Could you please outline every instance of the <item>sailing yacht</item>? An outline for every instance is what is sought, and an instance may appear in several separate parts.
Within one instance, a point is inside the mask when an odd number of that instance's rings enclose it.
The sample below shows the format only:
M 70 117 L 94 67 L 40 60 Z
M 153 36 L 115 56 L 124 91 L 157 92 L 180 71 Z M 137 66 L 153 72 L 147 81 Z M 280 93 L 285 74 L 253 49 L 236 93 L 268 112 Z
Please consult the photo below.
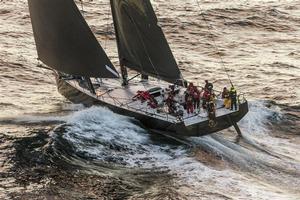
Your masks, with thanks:
M 184 101 L 176 101 L 176 112 L 171 112 L 165 101 L 170 92 L 175 93 L 180 100 L 185 95 L 186 85 L 178 66 L 158 21 L 150 0 L 110 0 L 111 7 L 120 63 L 120 75 L 99 43 L 73 0 L 28 0 L 29 8 L 35 41 L 39 60 L 54 71 L 59 92 L 73 103 L 79 103 L 88 106 L 98 105 L 106 107 L 116 113 L 138 119 L 141 124 L 154 132 L 165 133 L 176 136 L 200 136 L 216 132 L 234 126 L 238 128 L 236 123 L 244 117 L 248 111 L 248 104 L 246 99 L 239 95 L 237 110 L 231 110 L 224 108 L 222 99 L 218 98 L 215 99 L 214 115 L 213 120 L 206 110 L 201 108 L 200 112 L 188 113 L 184 107 Z M 135 77 L 129 79 L 127 69 L 129 69 L 138 73 Z M 151 99 L 143 99 L 142 94 L 147 94 Z M 154 107 L 150 105 L 150 100 L 156 103 Z

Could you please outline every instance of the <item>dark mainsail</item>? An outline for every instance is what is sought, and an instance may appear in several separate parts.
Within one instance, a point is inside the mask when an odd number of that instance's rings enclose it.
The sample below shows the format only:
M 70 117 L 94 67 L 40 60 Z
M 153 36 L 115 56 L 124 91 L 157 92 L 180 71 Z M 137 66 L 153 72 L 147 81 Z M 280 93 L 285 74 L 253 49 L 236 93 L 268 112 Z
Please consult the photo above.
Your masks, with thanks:
M 28 0 L 29 7 L 36 45 L 39 58 L 43 63 L 56 70 L 69 74 L 90 77 L 115 78 L 119 76 L 112 64 L 90 29 L 77 7 L 73 0 Z
M 147 75 L 154 76 L 167 81 L 172 82 L 181 79 L 181 75 L 174 57 L 167 42 L 162 30 L 158 25 L 158 22 L 154 11 L 151 4 L 150 0 L 111 0 L 111 5 L 117 40 L 120 61 L 128 67 Z

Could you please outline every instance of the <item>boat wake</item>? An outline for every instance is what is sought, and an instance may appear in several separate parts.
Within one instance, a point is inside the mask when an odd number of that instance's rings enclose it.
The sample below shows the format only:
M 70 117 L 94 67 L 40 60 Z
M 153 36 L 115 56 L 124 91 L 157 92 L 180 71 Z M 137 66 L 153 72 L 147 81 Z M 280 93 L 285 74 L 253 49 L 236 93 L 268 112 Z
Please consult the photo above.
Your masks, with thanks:
M 184 198 L 195 199 L 199 197 L 206 199 L 240 198 L 250 196 L 255 199 L 295 199 L 300 192 L 297 186 L 300 182 L 297 178 L 300 174 L 300 162 L 296 154 L 300 149 L 290 141 L 292 136 L 284 139 L 275 137 L 271 129 L 287 120 L 288 116 L 282 107 L 271 102 L 263 101 L 255 101 L 250 103 L 250 112 L 239 124 L 244 136 L 238 140 L 234 139 L 234 129 L 230 129 L 219 133 L 197 138 L 188 138 L 187 140 L 193 147 L 174 143 L 165 138 L 164 142 L 159 142 L 134 119 L 116 114 L 105 108 L 95 107 L 80 109 L 67 116 L 63 116 L 58 119 L 62 124 L 53 129 L 46 142 L 42 142 L 41 155 L 37 155 L 39 161 L 44 160 L 62 168 L 69 168 L 109 176 L 120 177 L 133 188 L 139 187 L 133 183 L 138 182 L 145 187 L 149 187 L 149 182 L 141 184 L 139 177 L 152 177 L 151 184 L 152 190 L 161 191 L 157 197 L 161 198 L 167 192 L 175 196 L 179 194 Z M 141 192 L 133 193 L 129 194 L 141 198 Z M 36 142 L 27 142 L 35 146 L 32 152 L 36 153 Z M 50 117 L 46 119 L 40 118 L 40 124 L 46 120 L 52 121 Z M 37 117 L 32 120 L 28 120 L 39 124 Z M 168 189 L 162 192 L 163 185 L 167 185 Z M 287 155 L 286 150 L 292 154 Z M 23 146 L 21 151 L 26 151 Z
M 275 138 L 272 132 L 272 127 L 282 123 L 285 117 L 279 106 L 267 101 L 257 101 L 250 103 L 250 111 L 246 117 L 239 123 L 243 133 L 243 137 L 238 140 L 231 140 L 223 136 L 223 133 L 197 138 L 190 138 L 190 140 L 196 147 L 196 148 L 209 153 L 212 157 L 221 159 L 226 167 L 221 172 L 213 172 L 211 176 L 216 178 L 219 181 L 226 177 L 225 182 L 234 185 L 238 185 L 243 194 L 247 194 L 258 199 L 268 199 L 270 196 L 276 199 L 296 199 L 297 195 L 293 196 L 285 196 L 285 193 L 294 194 L 300 193 L 296 186 L 300 183 L 298 178 L 300 174 L 300 165 L 296 153 L 292 158 L 286 156 L 287 150 L 292 152 L 296 149 L 300 150 L 295 144 L 293 145 L 289 139 L 284 140 Z M 232 197 L 238 198 L 237 194 L 230 189 L 232 188 L 226 188 L 229 190 L 223 194 L 228 194 Z M 256 192 L 261 194 L 261 190 L 265 192 L 265 196 L 256 196 Z M 197 156 L 197 151 L 195 158 L 201 161 L 202 157 Z M 243 185 L 238 181 L 245 178 Z M 281 192 L 282 196 L 276 194 Z M 233 129 L 228 131 L 233 133 Z M 248 184 L 248 187 L 243 186 Z
M 167 162 L 175 158 L 177 154 L 183 150 L 180 147 L 172 152 L 170 146 L 164 145 L 156 145 L 152 143 L 146 130 L 140 127 L 133 119 L 115 114 L 108 109 L 97 107 L 93 107 L 82 111 L 77 112 L 70 116 L 66 123 L 56 128 L 53 132 L 53 145 L 69 146 L 74 150 L 73 154 L 79 157 L 100 162 L 107 165 L 120 165 L 130 167 L 141 167 L 146 168 L 151 167 L 158 162 Z

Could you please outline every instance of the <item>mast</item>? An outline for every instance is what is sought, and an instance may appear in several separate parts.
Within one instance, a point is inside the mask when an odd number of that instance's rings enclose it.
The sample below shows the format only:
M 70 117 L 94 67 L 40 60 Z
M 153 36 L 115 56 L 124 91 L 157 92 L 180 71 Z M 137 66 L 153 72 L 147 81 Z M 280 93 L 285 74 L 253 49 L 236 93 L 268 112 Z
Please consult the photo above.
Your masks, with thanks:
M 124 59 L 120 59 L 119 63 L 120 63 L 121 74 L 122 78 L 122 85 L 124 86 L 128 85 L 128 74 L 127 69 L 125 65 Z
M 86 80 L 88 87 L 93 94 L 96 94 L 94 87 L 90 78 L 91 77 L 84 77 L 85 81 Z

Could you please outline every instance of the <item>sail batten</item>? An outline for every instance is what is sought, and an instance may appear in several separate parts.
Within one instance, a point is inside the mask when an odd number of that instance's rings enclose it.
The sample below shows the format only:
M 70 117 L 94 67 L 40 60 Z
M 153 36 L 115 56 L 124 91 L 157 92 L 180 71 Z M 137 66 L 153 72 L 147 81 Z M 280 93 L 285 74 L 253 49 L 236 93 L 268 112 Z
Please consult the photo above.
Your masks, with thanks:
M 116 70 L 101 46 L 100 45 L 81 14 L 73 0 L 28 0 L 29 9 L 31 18 L 36 45 L 39 59 L 45 64 L 54 69 L 68 74 L 89 77 L 116 78 L 119 76 Z
M 181 75 L 174 57 L 169 46 L 161 28 L 158 25 L 158 21 L 152 6 L 150 0 L 110 0 L 117 40 L 118 51 L 121 62 L 130 68 L 140 72 L 143 74 L 153 76 L 171 82 L 181 79 Z

